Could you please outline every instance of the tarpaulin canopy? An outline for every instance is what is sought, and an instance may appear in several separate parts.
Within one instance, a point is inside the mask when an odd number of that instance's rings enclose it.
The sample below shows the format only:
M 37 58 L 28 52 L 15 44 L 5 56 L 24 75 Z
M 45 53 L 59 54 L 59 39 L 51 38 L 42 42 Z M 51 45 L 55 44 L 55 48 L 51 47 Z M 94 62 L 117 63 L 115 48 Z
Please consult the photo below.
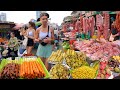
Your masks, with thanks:
M 109 14 L 116 14 L 116 12 L 114 11 L 110 11 Z
M 36 22 L 35 25 L 36 26 L 38 26 L 42 24 L 40 22 Z
M 21 28 L 24 24 L 22 23 L 20 24 L 16 24 L 15 27 L 12 28 L 15 30 L 17 30 Z

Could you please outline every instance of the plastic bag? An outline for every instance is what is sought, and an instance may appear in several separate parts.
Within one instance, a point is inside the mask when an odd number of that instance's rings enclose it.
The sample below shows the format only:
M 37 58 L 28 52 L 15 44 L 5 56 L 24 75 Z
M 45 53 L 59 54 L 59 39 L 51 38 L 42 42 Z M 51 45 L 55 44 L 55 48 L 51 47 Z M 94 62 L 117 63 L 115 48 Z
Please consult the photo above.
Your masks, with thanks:
M 22 53 L 26 50 L 24 45 L 21 45 L 19 49 L 19 53 L 22 54 L 24 54 Z
M 28 38 L 27 37 L 23 37 L 25 38 L 23 41 L 23 46 L 26 48 L 28 40 Z

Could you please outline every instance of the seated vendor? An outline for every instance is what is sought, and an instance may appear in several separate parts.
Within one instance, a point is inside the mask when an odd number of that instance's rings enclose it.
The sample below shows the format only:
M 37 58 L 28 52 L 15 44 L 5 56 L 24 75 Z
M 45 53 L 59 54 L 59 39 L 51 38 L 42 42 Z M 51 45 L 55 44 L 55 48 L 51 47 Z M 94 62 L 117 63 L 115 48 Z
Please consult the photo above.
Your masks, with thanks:
M 18 46 L 18 41 L 16 37 L 15 36 L 14 32 L 11 32 L 10 36 L 11 34 L 11 37 L 8 43 L 8 50 L 9 52 L 8 53 L 11 57 L 10 53 L 13 51 L 15 55 L 16 56 L 17 56 Z

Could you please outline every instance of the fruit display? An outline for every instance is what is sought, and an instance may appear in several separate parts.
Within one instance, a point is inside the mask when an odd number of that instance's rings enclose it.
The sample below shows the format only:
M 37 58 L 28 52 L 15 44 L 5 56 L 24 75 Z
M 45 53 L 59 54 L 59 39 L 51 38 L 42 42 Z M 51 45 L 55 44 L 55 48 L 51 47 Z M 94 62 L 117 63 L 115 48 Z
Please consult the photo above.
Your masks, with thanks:
M 86 59 L 86 55 L 84 53 L 80 52 L 78 52 L 78 53 L 73 50 L 70 50 L 68 49 L 65 55 L 65 59 L 66 63 L 71 69 L 75 69 L 75 68 L 79 67 L 84 64 L 87 64 Z
M 115 59 L 112 58 L 108 63 L 109 67 L 111 67 L 112 71 L 117 72 L 115 73 L 120 73 L 120 68 L 119 67 L 120 63 Z
M 63 54 L 61 50 L 57 50 L 56 52 L 53 51 L 51 55 L 48 59 L 49 62 L 52 63 L 62 63 L 63 62 L 63 58 L 64 52 Z
M 112 58 L 120 63 L 120 56 L 113 56 Z
M 105 41 L 99 41 L 91 40 L 87 42 L 84 42 L 86 41 L 76 42 L 74 44 L 75 48 L 81 51 L 82 53 L 83 51 L 86 55 L 88 57 L 93 61 L 97 60 L 104 61 L 102 60 L 106 61 L 109 61 L 110 58 L 115 55 L 119 55 L 120 53 L 120 49 L 119 45 L 115 44 L 111 42 Z
M 1 79 L 17 79 L 21 76 L 19 76 L 20 65 L 15 63 L 8 63 L 3 69 L 1 73 Z
M 82 66 L 80 67 L 75 69 L 71 71 L 71 75 L 73 79 L 94 79 L 96 76 L 96 70 L 94 68 L 87 66 Z
M 53 79 L 69 79 L 69 69 L 63 65 L 61 64 L 57 64 L 51 68 L 50 73 L 50 78 Z
M 20 76 L 21 78 L 30 79 L 41 78 L 45 77 L 45 73 L 41 65 L 40 63 L 39 65 L 39 62 L 35 60 L 33 61 L 34 60 L 30 61 L 25 61 L 21 64 L 20 71 Z
M 101 61 L 100 64 L 100 70 L 99 68 L 97 79 L 107 79 L 111 76 L 111 72 L 109 67 L 108 66 L 106 61 Z

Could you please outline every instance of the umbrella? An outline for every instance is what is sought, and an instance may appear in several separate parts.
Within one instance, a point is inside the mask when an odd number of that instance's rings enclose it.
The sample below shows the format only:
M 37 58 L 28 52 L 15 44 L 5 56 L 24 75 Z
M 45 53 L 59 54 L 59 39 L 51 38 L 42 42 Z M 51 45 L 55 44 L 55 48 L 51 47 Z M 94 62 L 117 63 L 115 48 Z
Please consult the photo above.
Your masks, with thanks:
M 16 24 L 15 28 L 14 26 L 13 28 L 14 30 L 18 30 L 19 29 L 25 24 L 22 23 L 20 24 Z
M 37 26 L 41 25 L 41 24 L 39 21 L 34 24 Z

